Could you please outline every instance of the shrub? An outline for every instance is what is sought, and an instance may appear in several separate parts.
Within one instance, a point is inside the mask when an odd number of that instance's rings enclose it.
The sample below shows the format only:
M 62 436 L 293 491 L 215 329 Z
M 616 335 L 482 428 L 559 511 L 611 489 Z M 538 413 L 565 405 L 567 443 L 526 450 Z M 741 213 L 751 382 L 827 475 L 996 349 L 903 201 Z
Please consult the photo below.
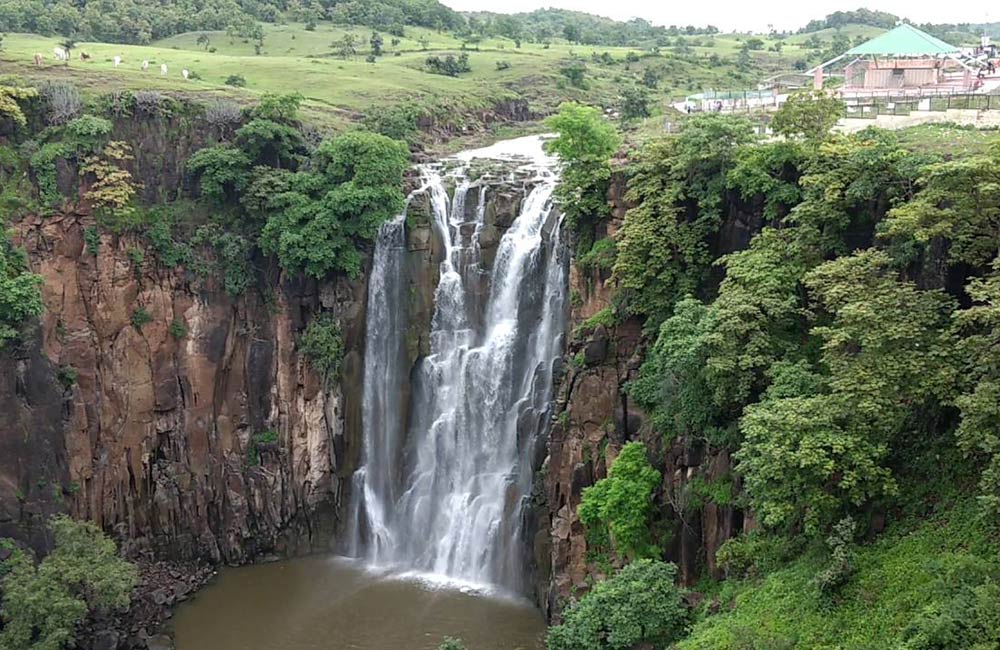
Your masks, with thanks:
M 471 71 L 471 67 L 469 63 L 469 58 L 467 53 L 462 53 L 457 57 L 451 54 L 449 54 L 443 57 L 435 56 L 426 57 L 425 64 L 428 71 L 433 73 L 456 77 L 462 73 Z
M 135 308 L 131 316 L 130 322 L 135 329 L 140 330 L 146 324 L 152 321 L 152 315 L 142 306 Z
M 677 571 L 675 565 L 651 560 L 640 560 L 626 566 L 608 580 L 597 583 L 591 591 L 578 601 L 571 604 L 564 612 L 564 623 L 549 629 L 547 640 L 547 650 L 629 650 L 639 647 L 666 648 L 681 638 L 686 632 L 689 614 L 683 598 L 684 593 L 675 583 Z
M 171 337 L 175 339 L 184 339 L 187 335 L 187 329 L 181 320 L 175 319 L 170 324 L 168 331 Z
M 137 113 L 150 117 L 169 117 L 173 112 L 173 102 L 168 96 L 156 91 L 136 91 L 134 95 L 135 99 L 135 109 Z
M 808 139 L 824 139 L 843 114 L 844 108 L 841 100 L 820 90 L 815 91 L 804 91 L 792 94 L 774 115 L 770 126 L 776 134 L 788 136 L 801 135 Z
M 36 97 L 38 93 L 36 89 L 28 87 L 0 85 L 0 119 L 7 119 L 17 126 L 25 126 L 27 121 L 22 109 L 18 102 Z
M 437 650 L 466 650 L 465 646 L 460 639 L 456 639 L 451 637 L 445 637 L 441 644 L 438 646 Z
M 235 87 L 246 87 L 246 80 L 244 76 L 240 74 L 231 74 L 226 78 L 224 84 Z
M 406 103 L 392 106 L 374 105 L 367 110 L 364 117 L 364 126 L 374 132 L 398 140 L 411 141 L 418 129 L 418 120 L 420 116 L 421 110 L 417 105 L 410 103 Z
M 339 323 L 329 315 L 323 314 L 313 320 L 303 334 L 300 340 L 300 348 L 304 357 L 308 360 L 313 369 L 327 382 L 339 373 L 344 347 L 342 333 Z
M 855 559 L 856 554 L 853 547 L 855 533 L 857 526 L 853 518 L 848 515 L 835 525 L 832 532 L 826 541 L 830 553 L 829 564 L 815 576 L 814 581 L 822 593 L 827 594 L 834 593 L 849 580 L 854 571 Z
M 75 86 L 66 82 L 50 81 L 41 85 L 39 91 L 45 102 L 47 110 L 47 121 L 53 125 L 63 124 L 76 117 L 81 111 L 83 104 L 79 92 Z
M 495 62 L 496 70 L 501 71 L 510 69 L 512 66 L 510 62 L 505 60 L 499 60 Z
M 131 213 L 134 209 L 131 204 L 137 190 L 131 174 L 124 166 L 133 159 L 130 146 L 126 142 L 112 141 L 106 144 L 99 155 L 86 156 L 79 169 L 79 175 L 88 179 L 90 184 L 84 196 L 96 209 L 106 211 L 115 216 L 124 217 Z
M 91 523 L 74 521 L 65 516 L 57 516 L 48 521 L 55 541 L 53 550 L 37 567 L 28 554 L 2 541 L 12 553 L 0 566 L 0 583 L 3 599 L 0 614 L 3 624 L 0 634 L 0 647 L 22 650 L 54 650 L 75 645 L 78 628 L 89 611 L 123 609 L 129 605 L 132 590 L 139 578 L 136 567 L 118 556 L 114 543 Z
M 68 366 L 61 366 L 57 373 L 57 378 L 61 385 L 62 385 L 66 388 L 73 386 L 77 380 L 78 374 L 75 368 Z
M 589 86 L 586 80 L 586 65 L 581 61 L 571 61 L 560 68 L 560 72 L 569 82 L 571 86 L 579 89 L 586 90 Z
M 615 239 L 607 237 L 594 242 L 589 251 L 580 256 L 577 260 L 577 266 L 583 271 L 587 273 L 596 270 L 603 272 L 610 272 L 614 264 L 617 249 Z
M 85 248 L 88 254 L 95 256 L 99 253 L 101 236 L 99 229 L 95 226 L 89 226 L 84 229 L 83 233 Z
M 242 108 L 234 102 L 218 99 L 205 104 L 205 118 L 207 122 L 213 126 L 220 127 L 228 127 L 239 123 L 242 118 Z
M 631 442 L 624 445 L 608 472 L 608 477 L 584 489 L 578 512 L 581 521 L 587 529 L 587 538 L 597 551 L 611 547 L 619 557 L 630 559 L 659 556 L 659 550 L 652 541 L 648 520 L 653 507 L 652 496 L 660 482 L 660 472 L 653 468 L 647 459 L 645 446 L 640 442 Z
M 248 181 L 251 162 L 244 152 L 230 145 L 220 145 L 199 150 L 187 160 L 187 169 L 199 178 L 201 193 L 221 204 L 235 197 L 236 193 Z
M 84 115 L 68 122 L 64 128 L 69 140 L 79 148 L 87 150 L 94 150 L 103 139 L 111 133 L 112 125 L 109 120 L 91 115 Z
M 0 233 L 0 350 L 9 341 L 17 337 L 21 325 L 25 320 L 40 315 L 44 307 L 41 293 L 42 277 L 28 271 L 27 258 L 23 251 L 14 248 L 6 237 Z

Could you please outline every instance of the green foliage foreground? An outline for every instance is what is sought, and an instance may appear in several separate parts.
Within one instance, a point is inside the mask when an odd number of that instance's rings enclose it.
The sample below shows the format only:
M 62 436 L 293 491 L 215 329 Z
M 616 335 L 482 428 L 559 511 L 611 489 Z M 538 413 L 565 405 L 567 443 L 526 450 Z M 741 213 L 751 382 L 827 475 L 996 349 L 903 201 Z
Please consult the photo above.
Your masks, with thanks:
M 683 636 L 687 628 L 688 611 L 683 599 L 683 591 L 675 585 L 676 569 L 675 565 L 649 560 L 639 560 L 626 566 L 611 578 L 596 584 L 590 592 L 565 610 L 563 624 L 550 628 L 547 638 L 547 650 L 627 650 L 644 646 L 663 650 Z
M 119 557 L 114 543 L 92 523 L 75 521 L 65 516 L 56 516 L 48 522 L 55 540 L 54 549 L 37 566 L 28 554 L 8 543 L 6 547 L 14 552 L 0 564 L 0 583 L 3 599 L 0 608 L 0 648 L 7 650 L 57 650 L 74 646 L 79 626 L 90 611 L 122 609 L 129 605 L 132 590 L 139 578 L 135 566 Z

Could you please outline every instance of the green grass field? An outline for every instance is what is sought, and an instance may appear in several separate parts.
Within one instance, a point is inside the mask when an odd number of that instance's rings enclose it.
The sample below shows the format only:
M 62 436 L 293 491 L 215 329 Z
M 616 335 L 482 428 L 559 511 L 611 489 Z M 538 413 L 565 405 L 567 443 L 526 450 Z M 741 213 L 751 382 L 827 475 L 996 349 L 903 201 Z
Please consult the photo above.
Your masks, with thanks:
M 651 70 L 660 81 L 655 89 L 649 90 L 655 116 L 670 115 L 669 103 L 701 90 L 746 90 L 777 74 L 788 72 L 815 52 L 804 45 L 811 35 L 801 34 L 782 39 L 748 34 L 721 34 L 669 38 L 665 47 L 649 49 L 576 45 L 557 39 L 548 44 L 524 42 L 519 49 L 511 39 L 491 38 L 466 46 L 472 71 L 455 78 L 427 72 L 424 63 L 429 55 L 461 54 L 463 43 L 454 34 L 407 26 L 401 38 L 384 33 L 383 55 L 373 63 L 367 62 L 371 29 L 320 22 L 310 31 L 302 23 L 264 24 L 265 36 L 258 54 L 256 43 L 218 31 L 187 32 L 143 46 L 88 42 L 78 42 L 68 66 L 54 60 L 52 51 L 61 39 L 30 34 L 6 34 L 0 54 L 0 74 L 17 76 L 35 83 L 54 78 L 72 81 L 86 91 L 98 93 L 117 88 L 158 90 L 222 96 L 249 104 L 263 92 L 299 92 L 305 97 L 304 118 L 320 126 L 339 128 L 372 107 L 412 102 L 434 114 L 473 121 L 500 100 L 516 96 L 526 99 L 534 112 L 546 114 L 568 99 L 611 108 L 618 107 L 623 89 L 640 85 Z M 585 63 L 586 77 L 583 87 L 573 87 L 560 70 L 574 61 Z M 354 35 L 356 55 L 341 59 L 336 45 L 348 34 Z M 876 35 L 880 29 L 851 25 L 840 32 L 851 38 Z M 751 67 L 739 66 L 739 54 L 750 39 L 760 39 L 750 53 Z M 226 85 L 227 78 L 238 75 L 245 79 L 245 88 Z M 834 38 L 834 29 L 817 32 L 825 46 Z M 35 52 L 46 57 L 42 66 L 32 64 Z M 191 71 L 196 78 L 182 79 L 182 68 Z M 91 55 L 89 62 L 78 59 L 81 51 Z M 160 75 L 160 64 L 168 65 L 168 75 Z M 123 59 L 119 68 L 113 65 L 115 55 Z M 149 69 L 141 70 L 142 61 L 149 61 Z
M 184 33 L 145 46 L 78 42 L 68 66 L 54 60 L 52 51 L 61 39 L 30 34 L 6 34 L 0 54 L 0 73 L 40 81 L 53 78 L 68 79 L 96 93 L 114 88 L 151 89 L 222 95 L 247 102 L 263 92 L 302 92 L 307 114 L 334 125 L 355 117 L 373 105 L 385 105 L 418 100 L 441 111 L 477 111 L 512 93 L 527 98 L 536 112 L 548 112 L 567 99 L 614 107 L 623 88 L 638 84 L 647 68 L 653 68 L 661 80 L 651 99 L 660 105 L 706 87 L 749 87 L 767 71 L 785 68 L 796 53 L 753 52 L 758 71 L 738 74 L 732 62 L 747 36 L 719 35 L 711 39 L 685 38 L 685 48 L 667 47 L 660 52 L 642 52 L 631 48 L 579 46 L 557 40 L 548 45 L 526 42 L 518 49 L 513 41 L 495 37 L 467 47 L 472 71 L 457 78 L 428 73 L 423 66 L 428 55 L 460 54 L 463 43 L 451 34 L 409 26 L 395 44 L 392 35 L 384 34 L 384 54 L 374 63 L 366 62 L 371 29 L 320 23 L 311 32 L 302 24 L 265 24 L 265 39 L 258 55 L 253 42 L 218 31 Z M 559 70 L 575 58 L 587 64 L 585 88 L 573 88 Z M 356 56 L 339 58 L 335 44 L 349 33 L 356 36 Z M 230 75 L 241 75 L 246 81 L 245 89 L 225 85 Z M 593 61 L 593 55 L 607 53 L 616 61 L 610 65 Z M 45 57 L 42 67 L 32 64 L 35 52 Z M 189 69 L 197 78 L 183 80 L 181 70 Z M 638 61 L 625 61 L 628 54 L 642 55 Z M 161 63 L 168 65 L 168 75 L 160 76 Z M 79 52 L 88 52 L 90 61 L 80 61 Z M 119 68 L 112 63 L 115 56 L 123 58 Z M 145 72 L 140 67 L 144 60 L 151 64 Z M 198 43 L 199 37 L 207 37 L 208 43 Z

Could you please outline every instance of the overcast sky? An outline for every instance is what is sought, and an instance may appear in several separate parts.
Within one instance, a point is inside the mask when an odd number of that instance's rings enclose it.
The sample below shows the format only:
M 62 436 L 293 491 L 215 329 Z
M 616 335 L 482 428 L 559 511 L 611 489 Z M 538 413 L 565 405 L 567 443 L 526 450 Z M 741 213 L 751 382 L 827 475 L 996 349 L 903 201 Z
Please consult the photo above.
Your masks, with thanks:
M 447 5 L 459 10 L 481 10 L 501 12 L 515 12 L 528 11 L 544 7 L 554 7 L 578 10 L 623 20 L 639 16 L 656 24 L 699 25 L 712 24 L 726 31 L 751 29 L 763 32 L 771 23 L 779 30 L 797 29 L 812 19 L 819 18 L 838 10 L 853 10 L 862 6 L 899 15 L 918 23 L 928 22 L 943 23 L 1000 21 L 1000 3 L 989 0 L 946 2 L 939 0 L 780 0 L 774 1 L 728 0 L 447 0 L 441 0 Z M 993 4 L 992 12 L 986 8 Z

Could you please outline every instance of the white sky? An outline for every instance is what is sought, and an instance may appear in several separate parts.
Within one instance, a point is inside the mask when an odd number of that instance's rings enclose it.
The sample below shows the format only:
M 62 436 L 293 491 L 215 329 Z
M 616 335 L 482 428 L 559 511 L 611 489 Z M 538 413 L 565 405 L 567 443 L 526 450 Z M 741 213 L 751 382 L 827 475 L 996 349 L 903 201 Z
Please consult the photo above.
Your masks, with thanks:
M 907 18 L 917 23 L 931 22 L 935 23 L 984 22 L 1000 21 L 1000 4 L 989 0 L 967 2 L 943 2 L 936 0 L 712 0 L 705 1 L 688 0 L 441 0 L 447 5 L 462 12 L 480 10 L 510 13 L 552 7 L 576 10 L 623 20 L 638 16 L 662 25 L 714 25 L 725 31 L 750 29 L 763 32 L 771 23 L 779 30 L 793 30 L 805 25 L 810 19 L 818 19 L 837 10 L 853 10 L 863 6 L 869 9 L 885 11 Z M 995 5 L 991 12 L 988 5 Z

